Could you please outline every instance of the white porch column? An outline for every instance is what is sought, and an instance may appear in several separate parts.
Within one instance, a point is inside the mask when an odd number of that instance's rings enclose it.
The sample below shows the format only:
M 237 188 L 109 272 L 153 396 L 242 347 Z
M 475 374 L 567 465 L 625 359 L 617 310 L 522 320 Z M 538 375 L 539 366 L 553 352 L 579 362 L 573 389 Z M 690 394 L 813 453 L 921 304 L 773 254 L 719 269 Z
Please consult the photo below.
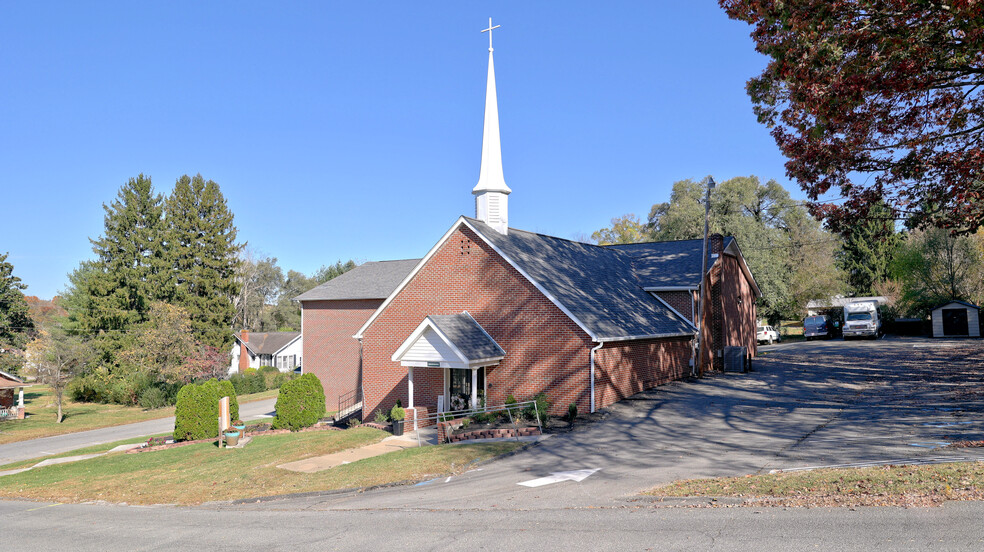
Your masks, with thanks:
M 471 373 L 471 409 L 474 410 L 478 408 L 477 381 L 478 380 L 477 375 L 478 368 L 472 368 Z
M 18 404 L 19 408 L 22 409 L 24 408 L 24 390 L 25 389 L 21 388 L 19 389 Z
M 414 408 L 414 397 L 413 368 L 412 366 L 408 368 L 408 390 L 409 394 L 408 403 L 409 408 Z

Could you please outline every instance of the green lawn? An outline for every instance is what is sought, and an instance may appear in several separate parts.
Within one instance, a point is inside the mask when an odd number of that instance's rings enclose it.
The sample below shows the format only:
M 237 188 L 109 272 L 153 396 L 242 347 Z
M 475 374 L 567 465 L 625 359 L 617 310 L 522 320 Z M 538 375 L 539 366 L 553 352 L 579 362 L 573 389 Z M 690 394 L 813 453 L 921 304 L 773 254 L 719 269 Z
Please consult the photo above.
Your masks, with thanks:
M 64 502 L 99 500 L 137 504 L 199 504 L 204 502 L 312 491 L 363 487 L 403 481 L 417 481 L 464 470 L 471 463 L 506 453 L 522 445 L 515 442 L 490 443 L 473 445 L 435 446 L 404 450 L 355 462 L 314 474 L 297 473 L 277 468 L 280 464 L 366 445 L 380 441 L 390 434 L 370 428 L 361 427 L 344 431 L 320 431 L 255 437 L 244 449 L 219 449 L 212 443 L 195 444 L 172 449 L 134 454 L 115 453 L 85 461 L 44 467 L 0 478 L 0 496 Z
M 24 394 L 28 418 L 24 420 L 7 420 L 0 423 L 0 444 L 4 444 L 43 437 L 77 432 L 173 416 L 175 408 L 169 407 L 152 410 L 111 404 L 77 403 L 65 396 L 63 404 L 64 421 L 60 424 L 55 422 L 57 410 L 49 386 L 39 386 L 26 387 Z M 277 397 L 278 390 L 269 390 L 265 392 L 240 396 L 238 402 L 243 403 Z
M 875 506 L 880 505 L 913 506 L 937 505 L 947 500 L 984 500 L 984 462 L 960 462 L 919 466 L 887 466 L 847 469 L 823 469 L 739 477 L 686 480 L 679 481 L 647 491 L 647 495 L 675 497 L 740 497 L 752 499 L 752 505 L 795 506 Z

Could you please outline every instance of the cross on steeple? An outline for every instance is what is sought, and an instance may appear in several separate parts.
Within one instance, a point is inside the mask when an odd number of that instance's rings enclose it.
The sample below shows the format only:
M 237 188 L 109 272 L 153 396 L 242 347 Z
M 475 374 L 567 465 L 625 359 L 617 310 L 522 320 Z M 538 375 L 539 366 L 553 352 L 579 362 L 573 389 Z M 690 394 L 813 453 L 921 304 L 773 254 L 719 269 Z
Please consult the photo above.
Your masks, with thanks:
M 501 25 L 497 25 L 493 26 L 492 23 L 492 19 L 490 16 L 489 21 L 489 27 L 481 31 L 482 33 L 489 32 L 489 51 L 491 52 L 493 51 L 492 44 L 492 33 L 491 31 L 497 28 L 501 27 Z

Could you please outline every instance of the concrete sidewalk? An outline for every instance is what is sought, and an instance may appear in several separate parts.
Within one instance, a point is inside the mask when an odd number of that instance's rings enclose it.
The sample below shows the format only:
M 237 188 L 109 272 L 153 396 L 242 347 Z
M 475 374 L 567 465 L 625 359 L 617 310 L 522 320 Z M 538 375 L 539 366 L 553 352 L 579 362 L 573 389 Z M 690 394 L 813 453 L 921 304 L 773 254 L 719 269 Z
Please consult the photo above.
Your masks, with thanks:
M 379 442 L 359 448 L 342 451 L 327 455 L 314 457 L 279 465 L 276 467 L 292 471 L 306 473 L 315 473 L 360 460 L 405 449 L 437 444 L 437 434 L 435 428 L 423 428 L 415 432 L 407 433 L 401 436 L 390 436 Z M 420 438 L 418 446 L 418 432 Z
M 383 441 L 360 448 L 347 450 L 327 455 L 309 458 L 276 466 L 280 468 L 304 473 L 315 473 L 360 460 L 405 449 L 438 444 L 436 428 L 431 427 L 421 429 L 416 432 L 411 432 L 404 435 L 387 437 Z M 447 446 L 456 446 L 489 442 L 508 441 L 517 441 L 516 437 L 503 438 L 476 439 L 457 443 Z M 519 441 L 528 442 L 544 439 L 551 435 L 537 435 L 517 438 Z

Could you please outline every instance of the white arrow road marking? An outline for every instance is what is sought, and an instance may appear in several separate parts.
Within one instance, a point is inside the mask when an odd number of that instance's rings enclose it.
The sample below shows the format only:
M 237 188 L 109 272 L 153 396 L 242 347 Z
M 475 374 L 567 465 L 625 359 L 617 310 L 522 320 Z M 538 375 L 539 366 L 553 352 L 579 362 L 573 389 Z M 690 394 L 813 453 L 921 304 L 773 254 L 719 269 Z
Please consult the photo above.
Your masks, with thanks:
M 559 472 L 554 472 L 549 476 L 522 482 L 517 484 L 529 487 L 537 487 L 569 480 L 579 482 L 600 470 L 599 467 L 594 469 L 587 469 Z

